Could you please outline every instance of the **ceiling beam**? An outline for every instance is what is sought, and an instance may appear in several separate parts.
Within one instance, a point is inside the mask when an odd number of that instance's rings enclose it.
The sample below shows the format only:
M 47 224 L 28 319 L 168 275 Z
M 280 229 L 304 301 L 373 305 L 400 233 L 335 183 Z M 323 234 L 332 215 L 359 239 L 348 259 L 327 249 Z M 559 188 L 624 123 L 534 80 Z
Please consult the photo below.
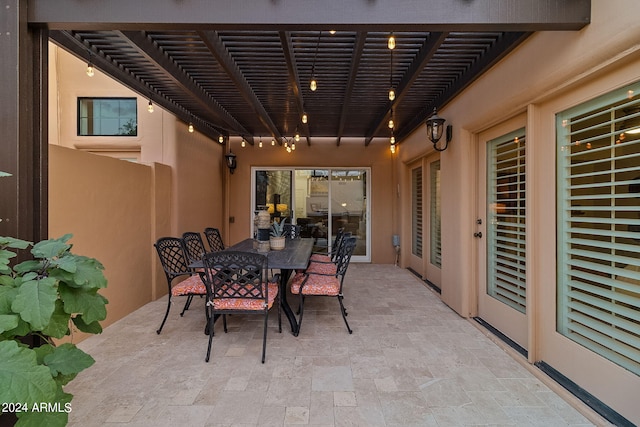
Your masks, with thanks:
M 344 98 L 343 101 L 341 114 L 337 131 L 337 139 L 336 143 L 338 147 L 341 141 L 342 135 L 347 118 L 347 112 L 349 108 L 350 100 L 358 73 L 360 63 L 366 40 L 367 32 L 358 32 L 355 40 L 349 76 Z
M 172 81 L 193 98 L 204 110 L 209 112 L 231 129 L 240 135 L 253 135 L 246 129 L 233 117 L 212 97 L 186 74 L 182 68 L 176 65 L 174 61 L 158 48 L 156 44 L 143 32 L 137 31 L 124 31 L 120 33 L 125 41 L 141 55 L 156 66 L 168 79 Z
M 211 139 L 217 141 L 220 134 L 221 130 L 228 131 L 228 129 L 219 129 L 212 126 L 207 122 L 191 115 L 186 109 L 163 96 L 140 80 L 134 77 L 106 58 L 93 52 L 91 59 L 92 64 L 101 71 L 117 80 L 125 86 L 144 97 L 149 98 L 155 104 L 174 114 L 175 116 L 186 123 L 193 122 L 196 129 Z M 57 45 L 79 58 L 88 61 L 88 54 L 91 48 L 82 42 L 79 38 L 66 31 L 51 31 L 49 35 L 51 40 Z
M 514 49 L 528 37 L 532 33 L 524 32 L 518 33 L 506 33 L 484 54 L 451 85 L 446 90 L 430 103 L 423 108 L 419 114 L 415 115 L 413 120 L 403 126 L 402 129 L 396 136 L 397 141 L 401 141 L 421 125 L 434 108 L 440 109 L 459 94 L 474 81 Z
M 279 131 L 269 115 L 233 59 L 216 31 L 199 31 L 198 33 L 207 47 L 230 78 L 234 83 L 240 94 L 254 110 L 262 124 L 271 132 L 271 136 L 280 141 L 281 135 Z
M 419 50 L 411 64 L 407 69 L 405 73 L 402 77 L 396 89 L 396 98 L 393 102 L 393 105 L 399 105 L 404 97 L 408 92 L 414 82 L 437 51 L 448 35 L 448 33 L 431 33 Z M 365 146 L 368 146 L 371 141 L 383 127 L 387 126 L 390 111 L 390 107 L 380 111 L 373 125 L 367 133 L 365 140 Z
M 352 0 L 345 4 L 344 0 L 279 0 L 265 1 L 243 0 L 192 0 L 188 1 L 162 0 L 27 0 L 28 24 L 49 25 L 49 29 L 66 29 L 101 30 L 117 28 L 124 29 L 151 30 L 155 24 L 167 24 L 176 29 L 198 26 L 202 29 L 231 29 L 326 30 L 329 24 L 333 29 L 354 31 L 374 28 L 378 31 L 494 31 L 531 31 L 580 30 L 590 22 L 591 0 L 429 0 Z
M 293 91 L 296 104 L 298 109 L 299 117 L 305 112 L 304 101 L 302 94 L 301 86 L 299 76 L 297 70 L 298 68 L 296 62 L 291 40 L 290 32 L 280 31 L 279 34 L 285 60 L 287 67 L 290 85 Z M 302 133 L 305 134 L 308 146 L 310 144 L 310 134 L 309 125 L 302 123 Z

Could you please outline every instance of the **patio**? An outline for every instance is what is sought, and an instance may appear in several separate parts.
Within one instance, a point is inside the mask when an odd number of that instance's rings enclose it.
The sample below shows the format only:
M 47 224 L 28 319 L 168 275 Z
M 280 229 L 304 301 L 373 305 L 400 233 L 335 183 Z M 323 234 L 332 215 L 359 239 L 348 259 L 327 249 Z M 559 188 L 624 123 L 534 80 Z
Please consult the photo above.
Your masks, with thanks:
M 179 316 L 183 300 L 176 300 L 161 336 L 155 333 L 166 307 L 166 297 L 145 306 L 80 344 L 97 362 L 71 382 L 66 391 L 74 394 L 69 421 L 70 426 L 124 425 L 135 426 L 265 426 L 300 425 L 327 426 L 458 426 L 497 425 L 530 426 L 582 426 L 602 423 L 578 402 L 587 419 L 557 393 L 576 404 L 575 399 L 556 385 L 534 375 L 535 369 L 516 359 L 521 357 L 448 308 L 431 289 L 407 270 L 391 265 L 351 264 L 345 284 L 345 301 L 354 335 L 348 335 L 334 298 L 307 298 L 305 316 L 299 338 L 293 337 L 285 321 L 282 334 L 278 334 L 276 310 L 271 312 L 265 365 L 260 363 L 262 323 L 258 316 L 232 316 L 227 335 L 217 324 L 210 363 L 204 363 L 206 344 L 202 299 L 196 299 L 184 317 Z M 289 299 L 296 308 L 296 298 Z

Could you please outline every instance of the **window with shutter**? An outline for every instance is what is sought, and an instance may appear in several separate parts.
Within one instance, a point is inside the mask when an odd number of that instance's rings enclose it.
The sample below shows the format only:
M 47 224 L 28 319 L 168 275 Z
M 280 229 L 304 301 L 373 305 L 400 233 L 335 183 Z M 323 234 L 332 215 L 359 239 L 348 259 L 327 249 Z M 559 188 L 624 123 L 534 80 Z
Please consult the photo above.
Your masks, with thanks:
M 640 84 L 636 83 L 566 111 L 557 116 L 557 239 L 558 331 L 572 340 L 635 373 L 640 375 L 640 95 Z

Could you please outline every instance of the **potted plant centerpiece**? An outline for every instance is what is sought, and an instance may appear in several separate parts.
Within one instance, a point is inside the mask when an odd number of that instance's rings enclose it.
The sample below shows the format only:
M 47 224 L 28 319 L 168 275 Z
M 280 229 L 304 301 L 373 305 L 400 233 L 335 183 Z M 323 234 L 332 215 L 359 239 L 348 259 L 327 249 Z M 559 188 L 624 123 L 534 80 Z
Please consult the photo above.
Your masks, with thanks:
M 270 233 L 270 248 L 273 250 L 280 250 L 284 249 L 285 245 L 285 228 L 286 218 L 279 221 L 281 222 L 274 221 L 271 226 Z

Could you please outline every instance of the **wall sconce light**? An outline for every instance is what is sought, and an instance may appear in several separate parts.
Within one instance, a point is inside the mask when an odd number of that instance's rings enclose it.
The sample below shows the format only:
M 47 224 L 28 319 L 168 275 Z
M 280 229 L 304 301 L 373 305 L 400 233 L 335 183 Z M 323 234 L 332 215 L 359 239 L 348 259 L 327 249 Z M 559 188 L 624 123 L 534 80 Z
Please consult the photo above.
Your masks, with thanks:
M 437 145 L 439 141 L 443 135 L 444 128 L 444 124 L 446 120 L 438 116 L 436 108 L 434 108 L 432 116 L 426 120 L 427 131 L 427 135 L 429 139 L 433 144 L 435 151 L 445 151 L 448 147 L 448 145 L 452 138 L 452 126 L 448 125 L 446 128 L 445 145 L 441 148 Z
M 231 174 L 233 174 L 235 169 L 236 169 L 237 165 L 236 155 L 232 152 L 230 151 L 229 153 L 225 154 L 225 158 L 227 166 L 229 169 Z

